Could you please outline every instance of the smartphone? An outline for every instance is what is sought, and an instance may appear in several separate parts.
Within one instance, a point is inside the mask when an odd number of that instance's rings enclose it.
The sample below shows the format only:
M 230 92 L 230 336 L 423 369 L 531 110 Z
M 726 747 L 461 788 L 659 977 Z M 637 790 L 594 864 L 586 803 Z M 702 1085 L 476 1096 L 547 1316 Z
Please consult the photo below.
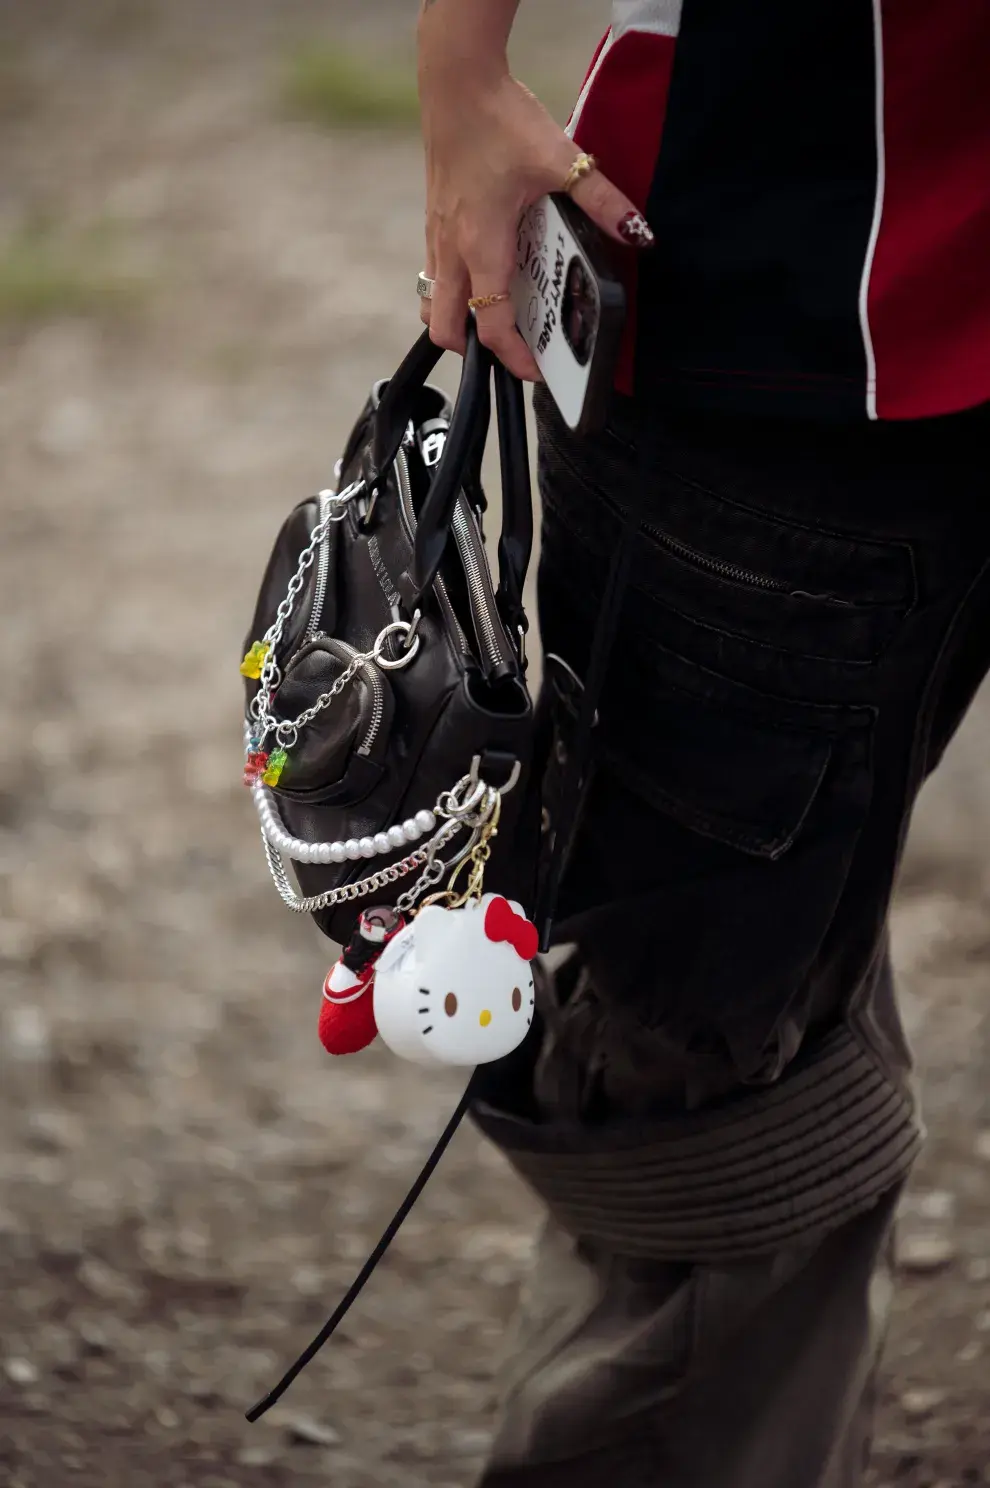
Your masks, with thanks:
M 583 434 L 604 426 L 626 312 L 625 292 L 613 268 L 611 243 L 566 194 L 543 197 L 523 213 L 518 227 L 517 266 L 511 289 L 519 331 L 532 352 L 550 392 L 567 426 Z

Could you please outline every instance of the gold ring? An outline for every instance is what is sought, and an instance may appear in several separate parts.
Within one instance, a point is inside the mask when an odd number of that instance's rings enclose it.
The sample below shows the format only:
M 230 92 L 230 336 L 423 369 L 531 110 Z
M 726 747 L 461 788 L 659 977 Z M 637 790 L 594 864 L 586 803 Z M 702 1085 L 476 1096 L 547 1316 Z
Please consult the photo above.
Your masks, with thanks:
M 468 306 L 472 311 L 476 311 L 489 308 L 497 304 L 510 300 L 513 296 L 508 292 L 499 292 L 485 295 L 473 297 L 468 300 Z
M 597 169 L 597 161 L 594 156 L 582 152 L 574 160 L 564 180 L 562 190 L 569 194 L 577 183 Z

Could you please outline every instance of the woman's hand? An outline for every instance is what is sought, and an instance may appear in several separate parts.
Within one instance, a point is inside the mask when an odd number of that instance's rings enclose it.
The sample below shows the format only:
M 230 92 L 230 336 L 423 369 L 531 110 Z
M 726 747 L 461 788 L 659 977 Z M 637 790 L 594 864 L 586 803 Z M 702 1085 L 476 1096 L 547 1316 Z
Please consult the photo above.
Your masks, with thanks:
M 517 228 L 523 210 L 545 194 L 560 190 L 579 149 L 528 90 L 510 75 L 502 46 L 492 44 L 492 17 L 487 5 L 510 11 L 503 44 L 516 6 L 509 0 L 435 0 L 423 10 L 420 26 L 420 92 L 427 175 L 426 272 L 435 282 L 432 301 L 422 301 L 422 315 L 436 344 L 463 353 L 469 298 L 510 291 L 516 265 Z M 633 247 L 650 247 L 653 236 L 635 205 L 596 170 L 577 183 L 572 198 L 608 235 Z M 535 361 L 515 327 L 515 311 L 510 299 L 476 312 L 479 337 L 517 377 L 541 380 Z

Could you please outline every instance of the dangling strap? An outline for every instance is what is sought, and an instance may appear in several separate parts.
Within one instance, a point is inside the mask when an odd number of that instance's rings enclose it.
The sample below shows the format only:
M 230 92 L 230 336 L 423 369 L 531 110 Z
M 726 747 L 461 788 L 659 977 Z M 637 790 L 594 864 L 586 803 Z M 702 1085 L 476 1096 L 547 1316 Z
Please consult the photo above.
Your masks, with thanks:
M 329 1340 L 374 1272 L 432 1175 L 467 1112 L 473 1098 L 476 1076 L 473 1074 L 456 1108 L 413 1185 L 347 1292 L 327 1322 L 309 1345 L 286 1372 L 276 1386 L 246 1413 L 246 1420 L 256 1422 L 282 1397 L 297 1377 Z
M 631 504 L 626 511 L 623 531 L 612 556 L 598 623 L 594 634 L 576 728 L 573 751 L 564 780 L 560 816 L 561 826 L 576 815 L 582 777 L 591 752 L 591 734 L 619 621 L 621 602 L 627 585 L 641 510 L 646 506 L 646 457 L 641 448 L 641 466 Z M 329 1340 L 376 1269 L 440 1161 L 474 1099 L 479 1072 L 475 1071 L 448 1123 L 429 1156 L 426 1163 L 368 1259 L 328 1321 L 271 1392 L 245 1413 L 248 1421 L 255 1422 L 270 1409 Z M 560 829 L 539 891 L 536 922 L 541 932 L 541 949 L 547 950 L 569 841 L 574 825 L 570 833 Z

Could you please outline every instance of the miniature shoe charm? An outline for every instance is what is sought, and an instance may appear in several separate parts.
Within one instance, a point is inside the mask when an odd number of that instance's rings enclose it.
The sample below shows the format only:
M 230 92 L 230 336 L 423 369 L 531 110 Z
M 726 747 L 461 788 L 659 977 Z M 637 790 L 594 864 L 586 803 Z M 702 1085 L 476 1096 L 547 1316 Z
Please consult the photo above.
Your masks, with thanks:
M 319 1023 L 319 1037 L 326 1051 L 334 1056 L 357 1053 L 372 1043 L 377 1035 L 373 995 L 373 986 L 377 961 L 385 947 L 404 926 L 404 917 L 388 906 L 362 912 L 354 935 L 325 980 Z

